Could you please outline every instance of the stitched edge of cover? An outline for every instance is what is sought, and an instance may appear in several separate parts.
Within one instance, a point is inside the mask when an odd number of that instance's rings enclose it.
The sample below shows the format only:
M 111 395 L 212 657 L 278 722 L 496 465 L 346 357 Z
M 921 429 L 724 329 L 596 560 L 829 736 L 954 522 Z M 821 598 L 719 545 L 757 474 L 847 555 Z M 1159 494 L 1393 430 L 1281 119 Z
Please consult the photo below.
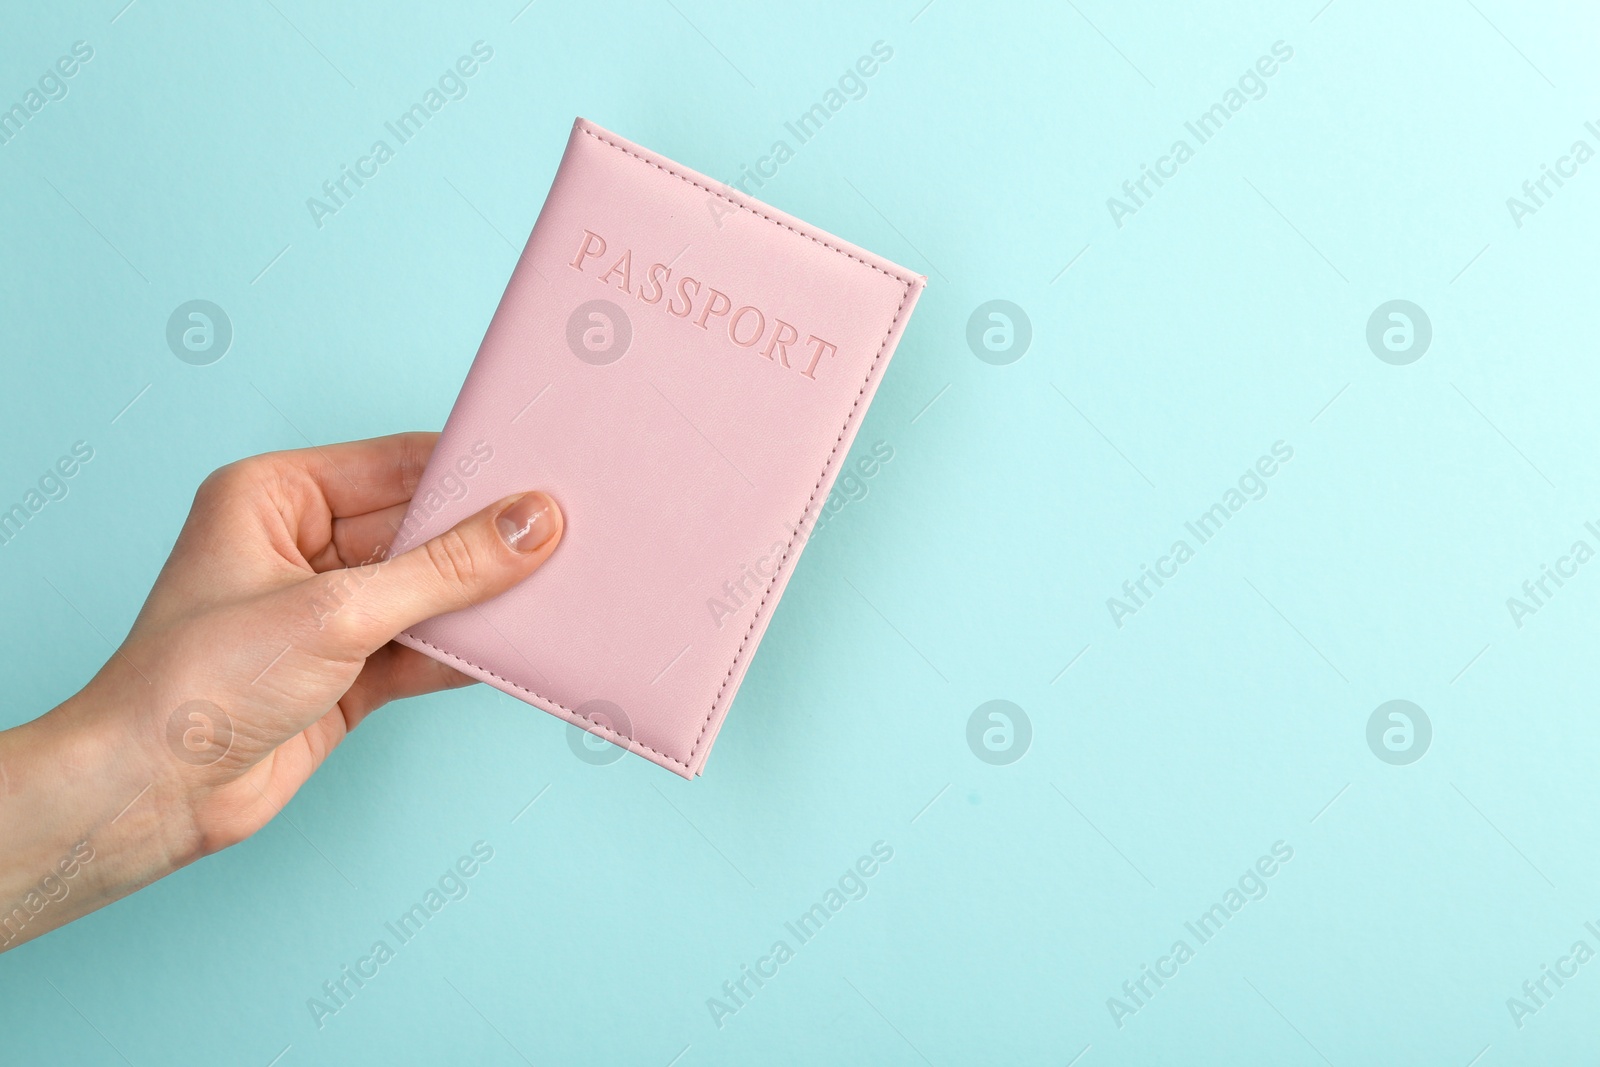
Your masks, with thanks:
M 856 418 L 862 400 L 879 367 L 915 289 L 914 283 L 817 236 L 705 185 L 686 174 L 609 139 L 584 126 L 577 127 L 581 132 L 608 146 L 770 222 L 902 283 L 905 288 L 902 299 L 821 469 L 792 536 L 767 585 L 761 601 L 737 649 L 686 759 L 679 759 L 607 727 L 550 698 L 408 632 L 405 636 L 445 657 L 499 681 L 592 727 L 594 731 L 628 749 L 641 749 L 690 772 L 728 685 L 744 656 L 752 635 L 766 610 L 769 599 L 799 539 L 799 533 L 844 438 Z

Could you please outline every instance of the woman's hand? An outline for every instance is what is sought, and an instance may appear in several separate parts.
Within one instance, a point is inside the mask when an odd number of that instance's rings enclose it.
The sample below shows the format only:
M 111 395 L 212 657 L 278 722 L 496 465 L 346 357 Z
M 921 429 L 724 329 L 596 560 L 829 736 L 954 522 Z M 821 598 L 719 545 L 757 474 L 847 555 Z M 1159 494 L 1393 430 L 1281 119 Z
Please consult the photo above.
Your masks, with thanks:
M 122 647 L 81 692 L 39 719 L 0 734 L 0 951 L 90 911 L 202 856 L 245 839 L 273 817 L 352 728 L 391 699 L 468 684 L 472 679 L 391 640 L 397 633 L 427 618 L 488 600 L 529 576 L 556 549 L 564 525 L 558 506 L 542 492 L 507 498 L 395 559 L 384 559 L 438 435 L 417 433 L 249 458 L 222 468 L 203 482 L 175 547 Z

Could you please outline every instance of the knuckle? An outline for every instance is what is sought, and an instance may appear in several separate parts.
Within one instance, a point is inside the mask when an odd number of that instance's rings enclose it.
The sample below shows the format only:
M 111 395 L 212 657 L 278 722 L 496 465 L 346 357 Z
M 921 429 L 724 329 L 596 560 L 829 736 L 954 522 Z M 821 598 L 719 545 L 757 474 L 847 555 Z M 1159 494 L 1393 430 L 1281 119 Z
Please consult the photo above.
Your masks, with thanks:
M 323 643 L 318 647 L 326 647 L 337 651 L 367 646 L 371 627 L 361 611 L 353 607 L 347 610 L 338 608 L 321 613 L 314 618 L 317 641 Z
M 469 542 L 458 530 L 451 529 L 426 543 L 427 556 L 442 580 L 448 585 L 460 591 L 471 589 L 478 575 L 479 567 Z
M 263 466 L 262 457 L 257 456 L 239 460 L 217 468 L 202 481 L 196 492 L 195 498 L 196 504 L 209 505 L 221 504 L 239 495 L 245 488 L 259 481 Z
M 197 488 L 195 495 L 195 504 L 200 505 L 215 502 L 225 497 L 228 492 L 228 484 L 235 476 L 230 465 L 215 469 L 203 479 Z
M 433 440 L 431 435 L 416 433 L 403 435 L 400 453 L 400 469 L 403 488 L 408 499 L 414 494 L 421 481 L 433 450 Z
M 361 582 L 353 578 L 351 571 L 332 571 L 306 582 L 308 595 L 303 622 L 307 639 L 335 650 L 346 650 L 367 645 L 374 627 L 369 608 L 361 596 Z

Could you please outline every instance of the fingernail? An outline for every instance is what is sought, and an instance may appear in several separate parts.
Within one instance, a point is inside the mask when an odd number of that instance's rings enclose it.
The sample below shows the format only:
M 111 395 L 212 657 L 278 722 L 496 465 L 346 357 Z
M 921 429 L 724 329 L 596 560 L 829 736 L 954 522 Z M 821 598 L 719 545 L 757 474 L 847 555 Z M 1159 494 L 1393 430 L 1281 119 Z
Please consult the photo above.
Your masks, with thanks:
M 542 492 L 529 492 L 513 500 L 495 519 L 496 528 L 503 541 L 512 549 L 520 553 L 531 553 L 548 543 L 556 533 L 558 527 L 556 506 L 553 500 Z

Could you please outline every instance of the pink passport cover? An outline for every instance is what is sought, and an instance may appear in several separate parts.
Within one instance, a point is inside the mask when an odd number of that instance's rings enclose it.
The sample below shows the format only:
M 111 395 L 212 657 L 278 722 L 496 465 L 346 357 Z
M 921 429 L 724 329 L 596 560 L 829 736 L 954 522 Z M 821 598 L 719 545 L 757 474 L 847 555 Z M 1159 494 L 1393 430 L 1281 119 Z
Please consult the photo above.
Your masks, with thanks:
M 690 779 L 699 773 L 926 279 L 579 118 L 540 215 L 484 338 L 391 553 L 408 550 L 503 496 L 530 489 L 547 490 L 562 506 L 567 528 L 560 547 L 534 576 L 487 604 L 425 621 L 398 640 Z

